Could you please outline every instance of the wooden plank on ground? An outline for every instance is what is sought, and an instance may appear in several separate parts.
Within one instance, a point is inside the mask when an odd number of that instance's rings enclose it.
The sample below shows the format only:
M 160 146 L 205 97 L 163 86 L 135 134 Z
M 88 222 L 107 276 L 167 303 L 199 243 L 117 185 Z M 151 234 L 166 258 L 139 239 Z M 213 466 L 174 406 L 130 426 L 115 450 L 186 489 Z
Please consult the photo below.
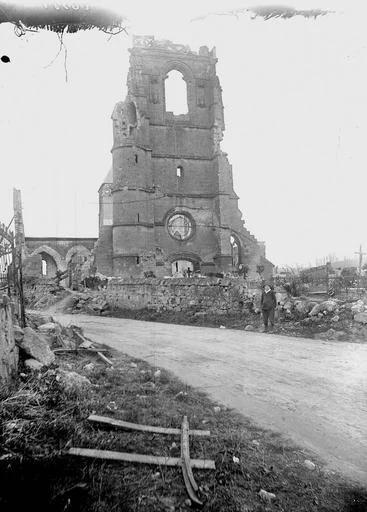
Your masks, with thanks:
M 77 347 L 79 348 L 57 348 L 53 350 L 54 353 L 69 352 L 90 352 L 94 353 L 101 352 L 107 352 L 107 350 L 103 349 L 104 350 L 100 349 L 99 350 L 92 348 L 81 348 Z
M 189 438 L 189 425 L 187 417 L 188 416 L 184 416 L 181 429 L 181 456 L 185 465 L 186 465 L 188 475 L 191 485 L 196 492 L 198 490 L 198 486 L 195 480 L 191 469 L 190 462 Z
M 177 466 L 181 466 L 182 464 L 181 458 L 166 457 L 120 452 L 104 450 L 91 449 L 71 447 L 67 453 L 70 455 L 107 460 L 142 463 L 156 465 Z M 215 462 L 211 460 L 197 459 L 191 459 L 191 467 L 199 469 L 215 469 Z
M 81 345 L 85 345 L 80 348 L 92 348 L 93 346 L 93 342 L 88 340 L 76 330 L 74 329 L 72 329 L 74 334 L 78 337 L 78 339 L 82 342 Z
M 97 351 L 97 355 L 98 355 L 100 359 L 112 367 L 113 365 L 112 361 L 102 354 L 101 351 Z
M 190 462 L 189 445 L 189 426 L 188 421 L 185 415 L 182 423 L 181 442 L 181 448 L 182 472 L 186 489 L 191 500 L 198 505 L 202 505 L 202 502 L 198 498 L 195 492 L 198 488 L 193 475 L 191 466 Z
M 73 333 L 79 338 L 82 343 L 89 341 L 85 339 L 84 336 L 82 336 L 76 329 L 74 330 L 73 328 Z
M 62 347 L 66 348 L 66 344 L 65 344 L 64 340 L 60 334 L 59 333 L 56 337 L 58 341 L 61 345 Z
M 112 426 L 123 428 L 130 430 L 135 430 L 144 432 L 148 432 L 160 434 L 179 435 L 181 434 L 181 430 L 176 428 L 167 428 L 154 426 L 144 425 L 137 424 L 102 416 L 94 415 L 89 415 L 88 420 L 93 422 L 105 424 Z M 190 435 L 199 436 L 210 436 L 210 431 L 200 430 L 190 430 L 189 433 Z

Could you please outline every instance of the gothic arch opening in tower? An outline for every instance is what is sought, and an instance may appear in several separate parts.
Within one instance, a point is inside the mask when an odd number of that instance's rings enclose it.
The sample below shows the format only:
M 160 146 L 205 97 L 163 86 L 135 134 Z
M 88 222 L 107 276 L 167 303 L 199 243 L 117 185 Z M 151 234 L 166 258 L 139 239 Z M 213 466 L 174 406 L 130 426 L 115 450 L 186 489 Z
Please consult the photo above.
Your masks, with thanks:
M 171 112 L 175 115 L 188 114 L 187 89 L 187 85 L 182 73 L 176 70 L 173 70 L 169 72 L 165 81 L 165 97 L 166 111 Z

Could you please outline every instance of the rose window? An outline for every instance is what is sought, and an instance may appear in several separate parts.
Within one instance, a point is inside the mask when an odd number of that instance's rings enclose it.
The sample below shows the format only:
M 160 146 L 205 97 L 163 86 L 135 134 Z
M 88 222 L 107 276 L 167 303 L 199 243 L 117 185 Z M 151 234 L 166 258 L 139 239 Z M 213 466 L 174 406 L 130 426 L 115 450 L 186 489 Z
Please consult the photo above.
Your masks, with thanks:
M 193 229 L 192 222 L 189 217 L 183 214 L 175 214 L 169 218 L 168 223 L 168 230 L 170 235 L 174 238 L 178 240 L 184 240 L 188 239 L 191 235 Z

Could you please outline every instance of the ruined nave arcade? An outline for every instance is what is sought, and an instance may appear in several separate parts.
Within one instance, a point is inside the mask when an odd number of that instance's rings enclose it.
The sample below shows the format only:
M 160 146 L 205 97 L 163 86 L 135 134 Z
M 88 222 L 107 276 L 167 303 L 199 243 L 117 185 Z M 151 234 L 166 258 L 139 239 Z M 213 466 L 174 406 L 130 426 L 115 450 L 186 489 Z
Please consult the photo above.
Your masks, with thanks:
M 93 262 L 93 249 L 97 240 L 96 238 L 48 237 L 25 237 L 24 249 L 23 253 L 24 257 L 24 275 L 51 278 L 56 276 L 57 271 L 61 272 L 70 271 L 65 280 L 66 286 L 72 286 L 71 277 L 73 272 L 77 268 L 88 275 Z

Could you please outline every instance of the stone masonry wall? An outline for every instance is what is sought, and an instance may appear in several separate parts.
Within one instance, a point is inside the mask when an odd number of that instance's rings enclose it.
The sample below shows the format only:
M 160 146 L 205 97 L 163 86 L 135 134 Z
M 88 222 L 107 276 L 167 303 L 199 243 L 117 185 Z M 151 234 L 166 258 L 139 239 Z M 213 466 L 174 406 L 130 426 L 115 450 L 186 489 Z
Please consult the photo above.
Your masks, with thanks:
M 192 310 L 209 312 L 217 314 L 224 314 L 241 310 L 243 301 L 251 293 L 242 279 L 217 279 L 183 278 L 181 279 L 112 279 L 106 289 L 95 293 L 105 299 L 113 309 L 122 309 L 137 310 L 146 308 L 157 311 L 183 311 Z

